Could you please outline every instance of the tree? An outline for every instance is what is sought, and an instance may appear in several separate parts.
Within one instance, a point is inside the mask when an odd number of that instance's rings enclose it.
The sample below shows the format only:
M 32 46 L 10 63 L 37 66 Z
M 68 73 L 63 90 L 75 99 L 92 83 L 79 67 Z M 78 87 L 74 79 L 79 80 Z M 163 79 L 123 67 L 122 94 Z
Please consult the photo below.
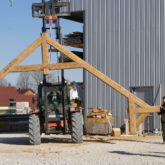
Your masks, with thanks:
M 31 72 L 30 80 L 31 84 L 31 88 L 36 91 L 37 91 L 38 87 L 38 86 L 43 80 L 43 73 L 41 71 L 37 71 L 35 72 Z M 47 77 L 47 81 L 53 83 L 57 82 L 56 76 L 55 76 L 54 72 L 51 72 Z
M 9 1 L 12 7 L 13 1 L 14 0 L 9 0 Z
M 31 72 L 31 74 L 30 81 L 32 85 L 31 88 L 35 91 L 37 91 L 38 87 L 38 86 L 43 80 L 43 76 L 42 72 L 38 71 L 34 72 Z
M 24 72 L 20 73 L 20 74 L 17 81 L 16 86 L 18 88 L 30 88 L 37 92 L 38 86 L 43 80 L 43 73 L 41 71 L 37 71 L 35 72 Z M 47 77 L 47 82 L 49 82 L 53 83 L 57 82 L 56 76 L 55 76 L 54 72 L 51 72 Z
M 17 81 L 16 86 L 18 88 L 27 88 L 25 89 L 30 88 L 31 88 L 30 79 L 30 77 L 31 73 L 29 72 L 24 72 L 20 73 L 20 74 Z
M 56 83 L 57 82 L 57 78 L 55 74 L 55 72 L 51 72 L 47 77 L 47 81 L 51 83 Z
M 0 79 L 0 86 L 8 86 L 8 83 L 6 79 L 2 79 L 1 81 Z

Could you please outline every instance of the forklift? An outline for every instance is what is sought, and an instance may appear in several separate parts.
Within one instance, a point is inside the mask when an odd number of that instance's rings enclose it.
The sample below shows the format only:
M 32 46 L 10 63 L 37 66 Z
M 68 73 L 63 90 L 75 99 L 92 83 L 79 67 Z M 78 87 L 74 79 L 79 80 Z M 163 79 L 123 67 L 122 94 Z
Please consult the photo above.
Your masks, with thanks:
M 43 81 L 38 87 L 38 110 L 33 111 L 29 118 L 29 140 L 30 144 L 35 145 L 41 145 L 41 134 L 44 133 L 47 135 L 52 134 L 71 134 L 72 142 L 77 143 L 83 143 L 83 118 L 81 104 L 81 99 L 77 98 L 70 100 L 70 86 L 65 81 L 64 76 L 64 72 L 65 71 L 61 70 L 61 81 L 54 84 L 47 82 L 46 75 L 43 75 Z M 62 44 L 61 26 L 60 28 L 59 19 L 57 16 L 64 16 L 68 13 L 64 13 L 60 15 L 60 9 L 64 7 L 68 7 L 70 3 L 62 2 L 57 1 L 59 0 L 46 1 L 42 0 L 42 3 L 34 3 L 32 6 L 32 16 L 35 17 L 42 18 L 43 23 L 42 32 L 46 32 L 48 30 L 52 31 L 54 28 L 56 32 L 56 39 Z M 63 56 L 64 55 L 60 54 L 61 61 L 57 62 L 63 62 Z M 50 46 L 49 52 L 57 51 L 51 49 Z M 48 29 L 47 24 L 52 25 Z M 52 27 L 53 23 L 56 27 Z
M 29 140 L 30 144 L 35 145 L 37 145 L 41 144 L 41 134 L 44 133 L 47 135 L 52 134 L 71 134 L 72 140 L 75 143 L 82 143 L 83 141 L 83 120 L 82 109 L 80 105 L 81 104 L 79 99 L 77 99 L 70 101 L 69 97 L 70 91 L 70 87 L 69 87 L 66 82 L 63 87 L 61 84 L 54 84 L 43 81 L 38 87 L 38 111 L 33 111 L 29 118 Z M 64 108 L 63 105 L 63 99 L 64 101 Z M 64 94 L 64 99 L 63 96 L 63 92 Z

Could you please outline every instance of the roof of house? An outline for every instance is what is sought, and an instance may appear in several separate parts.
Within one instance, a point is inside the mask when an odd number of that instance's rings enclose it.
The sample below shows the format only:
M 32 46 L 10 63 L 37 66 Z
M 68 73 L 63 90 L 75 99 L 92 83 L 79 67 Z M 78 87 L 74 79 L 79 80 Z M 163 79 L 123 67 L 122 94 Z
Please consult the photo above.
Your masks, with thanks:
M 33 91 L 34 90 L 27 88 L 28 89 L 23 88 L 25 89 L 20 89 L 20 88 L 16 91 L 18 91 L 18 93 L 22 95 L 30 91 L 32 93 L 35 95 L 37 94 Z
M 30 108 L 35 109 L 37 106 L 37 97 L 36 93 L 35 95 L 23 95 L 19 94 L 19 93 L 16 88 L 17 87 L 9 86 L 0 86 L 0 106 L 9 106 L 10 104 L 10 100 L 9 102 L 10 97 L 12 100 L 13 98 L 15 102 L 29 102 L 29 104 Z M 35 102 L 32 101 L 35 100 Z

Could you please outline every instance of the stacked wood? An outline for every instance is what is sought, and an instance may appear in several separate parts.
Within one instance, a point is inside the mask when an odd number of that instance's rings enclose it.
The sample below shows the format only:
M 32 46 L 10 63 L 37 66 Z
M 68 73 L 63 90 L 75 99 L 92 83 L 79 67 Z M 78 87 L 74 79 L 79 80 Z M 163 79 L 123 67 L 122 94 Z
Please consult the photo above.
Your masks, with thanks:
M 63 62 L 73 62 L 74 61 L 63 55 L 63 57 L 62 56 L 59 57 L 59 62 L 62 62 L 63 61 Z M 82 59 L 83 59 L 83 52 L 78 52 L 78 51 L 72 51 L 72 53 L 73 53 Z M 63 58 L 63 59 L 62 58 Z
M 81 32 L 75 32 L 65 35 L 65 38 L 63 38 L 63 45 L 68 46 L 79 48 L 83 48 L 83 33 Z
M 91 112 L 87 115 L 86 125 L 86 129 L 87 133 L 92 134 L 104 135 L 108 135 L 112 133 L 112 127 L 113 119 L 112 121 L 113 115 L 112 117 L 111 111 L 103 109 L 104 108 L 91 108 Z
M 106 110 L 102 108 L 91 108 L 92 111 L 86 116 L 89 118 L 108 118 L 106 117 L 110 118 L 114 118 L 113 117 L 110 110 Z

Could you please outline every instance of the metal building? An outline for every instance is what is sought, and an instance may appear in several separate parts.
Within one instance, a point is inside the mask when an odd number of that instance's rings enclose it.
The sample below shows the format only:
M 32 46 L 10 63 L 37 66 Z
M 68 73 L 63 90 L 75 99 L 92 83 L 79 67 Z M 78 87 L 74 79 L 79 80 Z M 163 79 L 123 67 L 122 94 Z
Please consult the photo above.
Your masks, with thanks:
M 165 93 L 164 91 L 165 81 L 165 72 L 164 74 L 165 67 L 164 63 L 165 59 L 165 0 L 62 0 L 67 2 L 70 1 L 70 7 L 72 14 L 69 18 L 84 23 L 84 32 L 85 36 L 84 43 L 85 41 L 84 54 L 85 60 L 126 88 L 150 104 L 160 104 L 161 98 Z M 102 107 L 106 109 L 111 109 L 113 114 L 116 118 L 115 124 L 118 128 L 124 123 L 124 119 L 127 118 L 127 103 L 125 98 L 111 89 L 91 75 L 86 72 L 84 77 L 86 88 L 86 108 L 91 107 Z M 160 127 L 159 118 L 157 115 L 150 115 L 145 122 L 145 130 L 153 130 Z

